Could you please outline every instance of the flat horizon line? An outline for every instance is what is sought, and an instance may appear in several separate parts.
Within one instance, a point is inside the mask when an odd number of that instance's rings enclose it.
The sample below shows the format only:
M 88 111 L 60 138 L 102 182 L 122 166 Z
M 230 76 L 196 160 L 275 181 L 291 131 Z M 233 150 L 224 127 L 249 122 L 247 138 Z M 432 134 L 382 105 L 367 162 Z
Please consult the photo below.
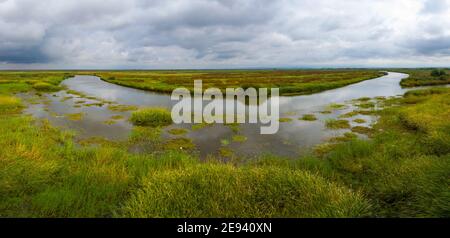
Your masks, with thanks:
M 194 71 L 209 70 L 214 71 L 225 70 L 335 70 L 342 69 L 346 70 L 359 69 L 417 69 L 432 69 L 441 68 L 446 69 L 450 68 L 450 67 L 446 66 L 440 67 L 434 67 L 425 66 L 421 67 L 257 67 L 235 68 L 172 68 L 174 69 L 166 68 L 150 69 L 138 68 L 130 69 L 122 68 L 124 69 L 110 68 L 84 69 L 69 69 L 71 68 L 63 69 L 50 69 L 52 68 L 44 69 L 0 69 L 0 71 Z

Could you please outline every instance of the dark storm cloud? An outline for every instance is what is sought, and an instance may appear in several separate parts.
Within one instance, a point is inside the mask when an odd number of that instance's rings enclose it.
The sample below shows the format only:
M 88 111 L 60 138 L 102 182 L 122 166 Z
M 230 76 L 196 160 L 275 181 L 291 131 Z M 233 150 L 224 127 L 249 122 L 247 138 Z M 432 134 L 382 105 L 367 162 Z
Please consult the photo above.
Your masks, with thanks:
M 10 49 L 12 50 L 4 49 L 0 49 L 0 62 L 12 63 L 17 64 L 43 63 L 49 63 L 51 60 L 49 56 L 43 53 L 39 47 L 22 47 L 24 48 L 16 49 Z
M 414 49 L 419 53 L 425 55 L 450 55 L 450 36 L 442 36 L 440 37 L 436 37 L 428 39 L 416 39 L 409 42 L 409 46 Z
M 215 26 L 230 26 L 241 27 L 253 24 L 259 25 L 268 21 L 272 18 L 275 12 L 277 11 L 275 1 L 270 1 L 266 0 L 264 1 L 202 1 L 197 3 L 192 3 L 174 10 L 155 18 L 154 25 L 156 30 L 172 30 L 181 27 L 186 27 L 199 28 Z
M 362 65 L 373 66 L 387 62 L 400 65 L 413 62 L 419 64 L 423 61 L 433 64 L 449 64 L 450 21 L 449 0 L 396 0 L 392 1 L 350 0 L 346 1 L 332 0 L 282 0 L 278 1 L 260 0 L 239 1 L 235 0 L 152 0 L 148 1 L 140 0 L 121 1 L 117 0 L 41 0 L 0 0 L 0 61 L 3 68 L 36 64 L 40 67 L 63 68 L 67 67 L 108 68 L 204 68 L 318 65 Z

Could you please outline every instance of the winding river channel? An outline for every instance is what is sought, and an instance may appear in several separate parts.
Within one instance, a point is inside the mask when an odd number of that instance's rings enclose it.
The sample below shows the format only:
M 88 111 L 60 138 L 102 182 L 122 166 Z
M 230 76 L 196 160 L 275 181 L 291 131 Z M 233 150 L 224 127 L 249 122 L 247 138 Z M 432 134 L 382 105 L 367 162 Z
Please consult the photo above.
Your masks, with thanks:
M 290 157 L 294 157 L 309 150 L 315 145 L 325 142 L 330 138 L 342 135 L 351 129 L 330 130 L 325 127 L 325 122 L 330 119 L 342 118 L 342 115 L 359 109 L 354 99 L 369 97 L 374 103 L 376 98 L 401 96 L 407 90 L 400 87 L 399 81 L 408 76 L 405 74 L 389 72 L 386 76 L 361 82 L 340 88 L 309 95 L 279 97 L 280 107 L 280 117 L 293 119 L 281 123 L 278 133 L 271 135 L 260 135 L 260 124 L 240 124 L 238 130 L 233 130 L 228 125 L 216 124 L 198 129 L 193 129 L 191 124 L 172 125 L 164 129 L 163 137 L 168 138 L 178 137 L 167 132 L 171 128 L 186 128 L 189 132 L 182 136 L 192 140 L 201 156 L 216 155 L 224 145 L 224 141 L 229 141 L 226 146 L 236 154 L 248 157 L 268 153 Z M 29 104 L 26 112 L 37 118 L 47 118 L 54 126 L 75 130 L 80 138 L 102 137 L 112 140 L 127 140 L 133 127 L 128 120 L 131 111 L 112 111 L 110 105 L 132 105 L 140 107 L 151 107 L 156 106 L 170 109 L 176 101 L 170 101 L 170 95 L 161 94 L 120 86 L 106 82 L 95 76 L 75 76 L 61 82 L 66 90 L 42 95 L 43 101 Z M 351 127 L 358 126 L 370 127 L 376 120 L 376 116 L 368 114 L 358 114 L 345 119 L 350 122 Z M 318 120 L 312 121 L 298 120 L 303 114 L 314 114 Z M 233 141 L 233 136 L 237 134 L 244 136 L 244 141 Z M 78 115 L 84 115 L 78 120 L 72 120 L 66 115 Z M 364 119 L 358 122 L 354 119 Z M 366 137 L 362 134 L 357 135 L 361 137 Z

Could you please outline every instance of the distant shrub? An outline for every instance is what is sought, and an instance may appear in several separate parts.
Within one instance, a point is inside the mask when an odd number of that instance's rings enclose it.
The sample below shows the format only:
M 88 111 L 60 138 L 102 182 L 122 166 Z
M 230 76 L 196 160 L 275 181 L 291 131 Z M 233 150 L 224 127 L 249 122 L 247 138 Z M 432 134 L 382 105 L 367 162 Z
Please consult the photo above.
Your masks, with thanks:
M 145 109 L 140 109 L 132 113 L 132 115 L 130 119 L 131 121 L 134 125 L 145 126 L 161 126 L 170 125 L 172 122 L 171 114 L 167 109 L 163 108 L 143 108 Z
M 440 77 L 446 75 L 446 72 L 443 70 L 439 69 L 435 69 L 433 70 L 432 70 L 430 74 L 432 75 L 430 76 L 436 77 Z

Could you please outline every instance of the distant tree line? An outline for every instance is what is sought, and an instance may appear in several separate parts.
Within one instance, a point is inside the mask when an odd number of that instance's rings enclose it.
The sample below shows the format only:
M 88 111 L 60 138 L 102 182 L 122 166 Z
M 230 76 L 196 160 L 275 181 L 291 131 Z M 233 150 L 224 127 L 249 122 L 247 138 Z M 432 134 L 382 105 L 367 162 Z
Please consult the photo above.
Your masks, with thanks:
M 439 77 L 440 79 L 444 79 L 444 77 L 446 74 L 446 72 L 444 70 L 440 69 L 433 69 L 430 74 L 431 74 L 431 76 L 435 77 Z

